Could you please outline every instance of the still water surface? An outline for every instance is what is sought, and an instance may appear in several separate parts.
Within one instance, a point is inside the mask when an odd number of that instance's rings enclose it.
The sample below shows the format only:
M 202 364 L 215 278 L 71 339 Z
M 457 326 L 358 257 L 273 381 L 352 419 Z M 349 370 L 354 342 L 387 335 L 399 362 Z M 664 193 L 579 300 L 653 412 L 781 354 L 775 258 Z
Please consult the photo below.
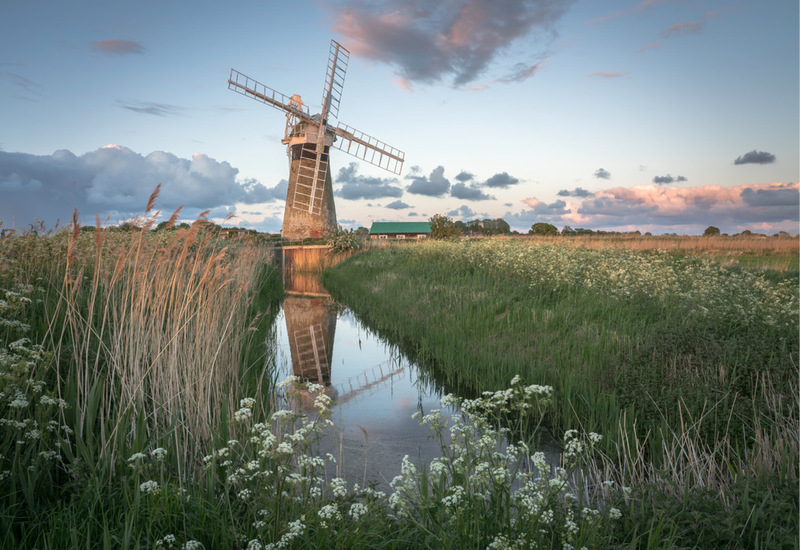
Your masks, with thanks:
M 440 406 L 442 391 L 423 378 L 417 366 L 361 323 L 354 313 L 334 301 L 316 279 L 296 275 L 284 278 L 287 293 L 276 321 L 279 379 L 294 374 L 303 380 L 323 384 L 334 401 L 333 414 L 336 430 L 326 436 L 323 446 L 336 456 L 340 469 L 338 473 L 352 482 L 376 481 L 382 489 L 399 473 L 403 456 L 408 455 L 412 461 L 419 463 L 441 455 L 438 445 L 430 438 L 428 429 L 411 417 L 417 411 L 424 415 L 437 408 L 449 415 L 455 411 Z

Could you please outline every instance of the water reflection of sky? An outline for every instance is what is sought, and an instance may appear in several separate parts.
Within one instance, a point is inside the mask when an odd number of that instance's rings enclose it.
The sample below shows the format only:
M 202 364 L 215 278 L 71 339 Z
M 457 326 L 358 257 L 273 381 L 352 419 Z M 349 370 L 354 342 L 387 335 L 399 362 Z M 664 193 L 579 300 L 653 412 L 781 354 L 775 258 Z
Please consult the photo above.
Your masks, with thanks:
M 335 391 L 336 399 L 333 409 L 333 418 L 338 428 L 337 442 L 332 446 L 344 451 L 345 474 L 361 483 L 366 462 L 367 478 L 379 481 L 383 485 L 399 473 L 402 457 L 407 454 L 414 461 L 429 461 L 440 454 L 438 446 L 430 437 L 428 429 L 411 417 L 417 411 L 425 414 L 440 407 L 442 393 L 421 379 L 418 367 L 364 326 L 349 309 L 313 306 L 309 302 L 299 304 L 304 309 L 302 320 L 308 319 L 312 316 L 336 316 L 330 359 L 330 383 Z M 276 322 L 276 337 L 279 348 L 278 360 L 280 379 L 292 373 L 292 360 L 285 311 L 281 310 Z M 290 324 L 296 332 L 298 321 L 296 317 Z M 295 307 L 288 300 L 283 307 Z M 309 312 L 314 307 L 319 313 Z

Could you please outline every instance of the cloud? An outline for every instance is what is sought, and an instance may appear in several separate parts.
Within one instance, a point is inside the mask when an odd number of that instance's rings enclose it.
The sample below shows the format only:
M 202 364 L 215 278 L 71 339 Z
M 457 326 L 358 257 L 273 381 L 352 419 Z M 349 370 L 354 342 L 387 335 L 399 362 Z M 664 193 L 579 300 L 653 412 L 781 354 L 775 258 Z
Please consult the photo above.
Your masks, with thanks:
M 38 103 L 47 96 L 43 92 L 43 88 L 39 83 L 13 72 L 7 71 L 0 71 L 0 79 L 7 79 L 11 84 L 23 92 L 10 95 L 15 99 L 36 103 Z M 7 65 L 12 66 L 12 63 L 5 63 L 0 65 Z
M 66 220 L 71 217 L 73 209 L 77 208 L 85 221 L 93 224 L 95 213 L 110 217 L 112 222 L 142 214 L 152 191 L 161 182 L 162 186 L 157 208 L 170 212 L 183 205 L 185 218 L 191 218 L 202 210 L 232 207 L 236 203 L 263 203 L 285 198 L 285 185 L 270 189 L 253 179 L 237 180 L 238 169 L 202 154 L 193 155 L 191 159 L 180 158 L 168 152 L 157 151 L 144 156 L 118 145 L 112 145 L 78 156 L 67 150 L 60 150 L 50 155 L 0 152 L 0 218 L 8 228 L 13 221 L 19 227 L 38 217 L 53 226 L 56 219 Z
M 144 53 L 145 49 L 140 43 L 128 40 L 112 39 L 104 40 L 93 42 L 91 46 L 93 50 L 106 54 L 117 55 L 140 54 Z
M 529 198 L 522 201 L 522 202 L 530 207 L 532 212 L 536 214 L 548 217 L 557 216 L 562 216 L 571 212 L 566 202 L 560 199 L 553 202 L 554 203 L 547 204 L 535 198 Z
M 599 179 L 610 179 L 611 175 L 608 171 L 602 168 L 600 168 L 594 172 L 594 176 Z
M 656 4 L 675 1 L 673 0 L 644 0 L 630 8 L 615 10 L 615 11 L 602 16 L 597 17 L 587 21 L 587 24 L 593 24 L 600 23 L 628 15 L 641 12 L 647 8 Z
M 593 227 L 637 226 L 692 226 L 703 227 L 714 225 L 728 231 L 745 228 L 753 224 L 782 224 L 796 232 L 800 202 L 800 184 L 773 183 L 724 187 L 716 185 L 693 187 L 672 187 L 666 188 L 653 185 L 637 186 L 630 188 L 615 188 L 597 192 L 593 198 L 583 201 L 576 213 L 575 226 L 585 223 Z
M 428 177 L 420 175 L 418 171 L 405 177 L 412 180 L 411 185 L 406 189 L 410 193 L 428 196 L 439 197 L 444 195 L 450 188 L 450 182 L 444 176 L 444 168 L 439 166 L 432 171 Z
M 505 172 L 501 172 L 496 174 L 488 179 L 484 184 L 485 186 L 495 188 L 508 188 L 509 186 L 518 184 L 521 181 L 517 178 L 512 176 Z
M 578 197 L 580 198 L 593 196 L 593 193 L 582 188 L 578 187 L 571 191 L 567 190 L 560 190 L 557 194 L 557 196 L 568 197 Z
M 131 101 L 117 100 L 117 104 L 122 108 L 138 113 L 156 116 L 170 116 L 180 114 L 183 110 L 183 108 L 173 105 L 149 102 Z
M 693 187 L 664 187 L 650 184 L 627 188 L 619 187 L 596 191 L 592 195 L 575 200 L 568 198 L 548 204 L 534 197 L 523 201 L 529 208 L 516 213 L 509 212 L 503 217 L 515 229 L 526 232 L 533 223 L 542 221 L 559 226 L 565 225 L 615 231 L 651 231 L 655 233 L 673 232 L 687 234 L 699 234 L 710 225 L 720 227 L 723 232 L 735 233 L 747 229 L 774 232 L 782 230 L 797 234 L 800 205 L 800 183 L 771 183 L 765 184 L 724 187 L 717 185 Z
M 390 209 L 399 210 L 411 208 L 411 206 L 400 200 L 396 200 L 384 206 Z
M 741 191 L 741 197 L 748 206 L 755 207 L 779 207 L 790 206 L 797 209 L 798 205 L 798 193 L 797 188 L 789 185 L 781 186 L 765 187 L 756 188 L 746 187 Z
M 775 162 L 776 158 L 774 154 L 767 152 L 753 150 L 736 158 L 734 162 L 735 165 L 750 164 L 767 164 Z
M 508 212 L 502 217 L 513 228 L 519 231 L 527 231 L 535 223 L 541 222 L 552 223 L 558 225 L 563 225 L 565 219 L 572 211 L 571 206 L 563 200 L 557 200 L 548 204 L 533 197 L 521 201 L 530 208 L 517 213 Z
M 351 200 L 364 199 L 375 199 L 387 197 L 400 197 L 404 194 L 402 188 L 395 185 L 399 182 L 394 178 L 367 177 L 357 174 L 358 164 L 352 161 L 348 166 L 340 168 L 339 172 L 335 180 L 337 184 L 344 183 L 343 187 L 335 194 L 345 199 Z
M 629 73 L 625 71 L 617 71 L 615 72 L 598 72 L 590 73 L 586 76 L 592 77 L 613 78 L 617 78 L 625 76 Z
M 456 180 L 463 183 L 474 179 L 474 175 L 471 173 L 465 171 L 461 171 L 455 177 Z
M 473 81 L 489 67 L 498 55 L 516 41 L 535 32 L 552 35 L 554 27 L 573 1 L 545 0 L 508 0 L 501 2 L 482 0 L 449 1 L 432 3 L 415 0 L 383 0 L 367 3 L 351 0 L 331 6 L 334 18 L 333 30 L 343 35 L 345 45 L 353 54 L 385 63 L 395 68 L 402 82 L 428 84 L 451 78 L 454 86 L 462 86 Z M 535 73 L 537 65 L 527 66 L 517 64 L 508 81 L 523 80 Z
M 496 198 L 486 194 L 479 188 L 473 185 L 468 186 L 464 183 L 460 182 L 453 185 L 450 190 L 451 196 L 458 199 L 478 201 L 481 200 L 490 200 Z
M 655 176 L 652 181 L 659 185 L 663 185 L 680 182 L 685 182 L 689 180 L 683 176 L 678 176 L 674 178 L 669 174 L 665 176 Z
M 661 36 L 666 39 L 669 39 L 693 34 L 697 34 L 702 31 L 705 25 L 703 22 L 689 22 L 687 23 L 677 23 L 662 31 Z
M 271 200 L 285 201 L 288 190 L 288 180 L 282 178 L 275 187 L 267 188 L 267 193 L 270 201 Z M 252 186 L 259 184 L 255 179 L 246 179 L 243 185 Z
M 638 50 L 638 53 L 642 53 L 648 50 L 656 49 L 660 49 L 662 44 L 658 43 L 652 43 L 644 46 Z
M 13 84 L 29 94 L 41 95 L 41 85 L 33 81 L 18 74 L 7 71 L 1 74 L 10 80 Z
M 540 62 L 530 65 L 523 63 L 516 63 L 511 73 L 504 77 L 498 80 L 505 83 L 517 82 L 521 82 L 535 75 L 543 66 L 545 62 L 540 60 Z
M 478 214 L 466 205 L 462 205 L 462 206 L 456 209 L 447 212 L 447 216 L 460 217 L 463 218 L 461 219 L 474 217 Z

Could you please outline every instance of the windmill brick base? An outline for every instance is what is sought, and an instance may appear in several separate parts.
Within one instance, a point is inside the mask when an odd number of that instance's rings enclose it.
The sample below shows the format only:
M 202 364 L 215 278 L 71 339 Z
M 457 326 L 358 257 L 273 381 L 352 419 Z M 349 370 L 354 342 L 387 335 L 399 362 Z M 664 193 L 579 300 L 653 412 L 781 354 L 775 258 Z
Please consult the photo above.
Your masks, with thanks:
M 296 240 L 308 238 L 321 238 L 337 227 L 337 221 L 333 194 L 332 181 L 327 161 L 327 146 L 320 168 L 319 180 L 324 181 L 324 185 L 319 185 L 312 189 L 306 182 L 310 179 L 303 174 L 314 173 L 316 158 L 314 143 L 291 146 L 290 176 L 281 235 L 284 239 Z

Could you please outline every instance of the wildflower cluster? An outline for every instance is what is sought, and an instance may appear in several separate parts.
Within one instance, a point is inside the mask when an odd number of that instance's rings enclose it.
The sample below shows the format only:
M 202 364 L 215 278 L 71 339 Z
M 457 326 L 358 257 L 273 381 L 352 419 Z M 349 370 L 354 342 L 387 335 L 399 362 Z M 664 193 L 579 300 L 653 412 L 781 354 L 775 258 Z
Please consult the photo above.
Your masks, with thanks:
M 166 449 L 159 447 L 147 452 L 137 452 L 132 454 L 127 461 L 130 472 L 130 476 L 141 495 L 159 495 L 162 491 L 162 487 L 174 493 L 174 488 L 167 487 L 166 463 L 165 463 L 168 452 Z
M 340 478 L 326 479 L 327 468 L 336 462 L 331 454 L 320 455 L 315 446 L 326 429 L 332 426 L 329 407 L 331 402 L 323 386 L 311 383 L 301 384 L 296 377 L 289 377 L 280 387 L 289 386 L 287 393 L 302 393 L 311 397 L 314 404 L 314 414 L 310 417 L 294 410 L 283 409 L 273 412 L 267 422 L 255 422 L 252 412 L 254 400 L 247 398 L 240 401 L 240 409 L 234 413 L 234 420 L 242 425 L 251 424 L 247 439 L 229 441 L 227 445 L 216 450 L 204 459 L 210 474 L 218 474 L 232 499 L 232 505 L 243 519 L 240 528 L 249 549 L 288 548 L 312 526 L 335 535 L 349 525 L 360 524 L 385 495 L 370 488 L 348 490 L 346 481 Z
M 51 354 L 46 352 L 42 346 L 33 343 L 27 335 L 31 331 L 26 319 L 35 294 L 42 290 L 27 284 L 12 284 L 13 291 L 0 288 L 0 374 L 0 487 L 5 495 L 14 491 L 20 474 L 29 479 L 48 487 L 53 474 L 62 464 L 62 442 L 73 433 L 62 421 L 61 412 L 68 404 L 49 388 L 45 376 Z
M 578 489 L 581 479 L 580 466 L 591 456 L 594 445 L 600 441 L 600 435 L 592 433 L 582 436 L 572 429 L 565 434 L 563 461 L 559 467 L 550 466 L 543 452 L 530 453 L 525 441 L 510 442 L 514 432 L 497 424 L 497 417 L 506 418 L 513 413 L 524 415 L 534 411 L 540 416 L 551 403 L 552 388 L 545 386 L 522 386 L 516 376 L 509 389 L 485 393 L 481 398 L 470 400 L 446 396 L 441 404 L 458 406 L 462 413 L 448 426 L 438 409 L 418 419 L 429 428 L 434 438 L 439 440 L 443 456 L 432 461 L 426 470 L 420 470 L 405 457 L 401 474 L 392 481 L 394 492 L 388 500 L 398 520 L 414 523 L 423 531 L 435 534 L 443 545 L 474 547 L 477 540 L 488 548 L 523 547 L 571 548 L 575 544 L 596 537 L 600 520 L 616 519 L 618 511 L 603 511 L 599 505 L 590 507 L 589 496 Z
M 722 321 L 733 320 L 742 327 L 757 321 L 776 327 L 786 326 L 797 327 L 800 308 L 796 284 L 767 282 L 762 274 L 749 271 L 733 271 L 708 260 L 675 257 L 664 251 L 651 251 L 647 253 L 617 249 L 598 250 L 541 243 L 478 240 L 463 243 L 428 242 L 408 253 L 434 257 L 460 265 L 468 265 L 478 269 L 504 273 L 524 282 L 531 288 L 543 286 L 557 292 L 580 288 L 590 289 L 608 296 L 626 300 L 639 298 L 652 299 L 664 304 L 679 304 L 698 315 Z

